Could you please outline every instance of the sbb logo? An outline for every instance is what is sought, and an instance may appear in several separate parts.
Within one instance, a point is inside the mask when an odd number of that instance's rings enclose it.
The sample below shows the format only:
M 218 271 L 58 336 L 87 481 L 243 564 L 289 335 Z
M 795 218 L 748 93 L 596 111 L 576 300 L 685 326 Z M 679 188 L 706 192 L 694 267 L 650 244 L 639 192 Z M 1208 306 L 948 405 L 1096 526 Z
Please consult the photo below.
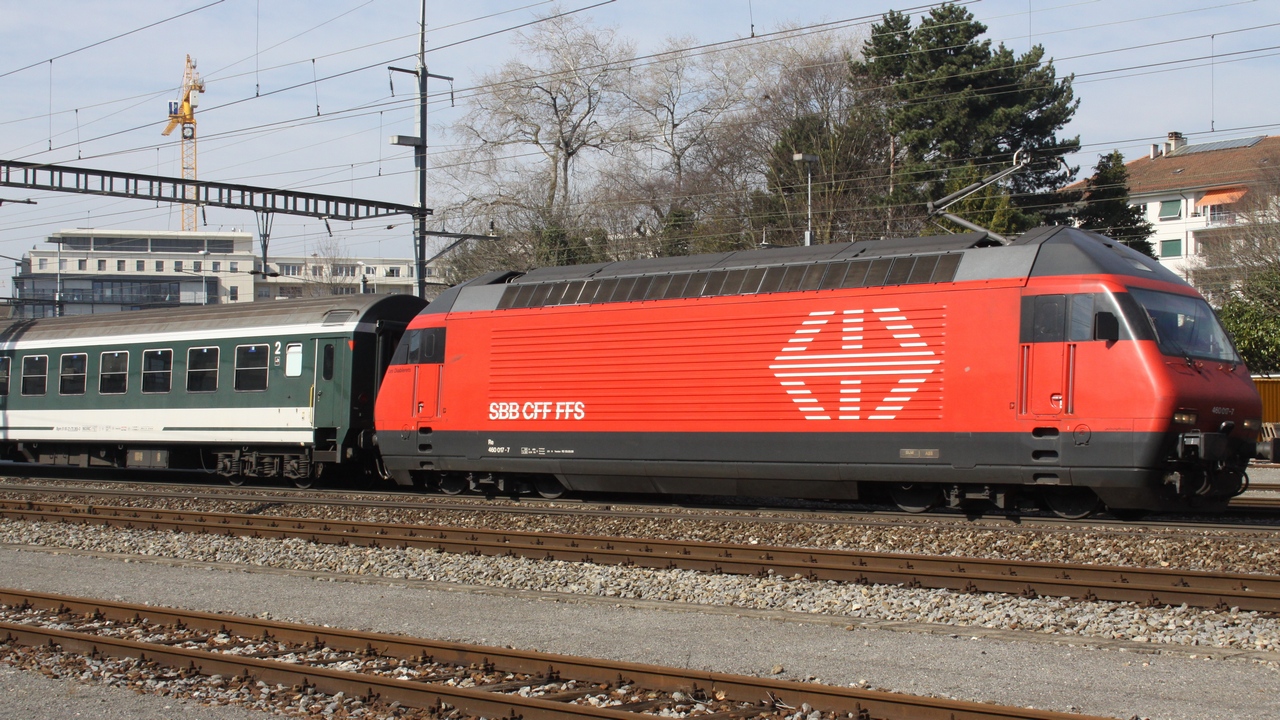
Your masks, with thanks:
M 519 403 L 513 402 L 496 402 L 490 404 L 489 411 L 489 420 L 504 420 L 519 419 L 520 415 L 520 408 Z
M 585 405 L 582 401 L 529 401 L 524 403 L 514 402 L 492 402 L 489 407 L 489 420 L 514 420 L 518 419 L 531 420 L 584 420 L 586 412 Z

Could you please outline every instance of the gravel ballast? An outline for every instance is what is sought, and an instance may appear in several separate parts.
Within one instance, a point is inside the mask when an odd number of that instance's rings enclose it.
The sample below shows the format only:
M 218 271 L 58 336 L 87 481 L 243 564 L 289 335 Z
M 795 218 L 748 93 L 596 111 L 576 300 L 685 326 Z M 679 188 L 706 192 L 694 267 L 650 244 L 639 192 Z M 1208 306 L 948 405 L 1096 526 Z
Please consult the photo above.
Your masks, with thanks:
M 1053 644 L 1053 636 L 1016 630 L 990 631 L 924 624 L 908 628 L 921 632 L 879 632 L 863 621 L 805 613 L 802 608 L 747 609 L 694 607 L 595 595 L 572 595 L 491 587 L 475 589 L 367 575 L 359 579 L 366 583 L 319 582 L 306 576 L 375 567 L 387 571 L 386 557 L 364 550 L 318 547 L 363 555 L 327 570 L 271 569 L 229 572 L 193 561 L 152 560 L 128 563 L 70 553 L 0 549 L 0 584 L 28 589 L 229 612 L 446 639 L 742 673 L 804 679 L 966 699 L 1121 717 L 1258 719 L 1280 717 L 1280 674 L 1272 653 L 1217 651 L 1216 657 L 1233 654 L 1238 660 L 1205 659 L 1214 649 L 1165 646 L 1174 654 L 1150 654 L 1142 644 L 1099 641 L 1111 650 Z M 116 551 L 154 552 L 163 538 L 115 537 Z M 219 562 L 244 564 L 248 550 L 219 545 L 212 553 Z M 436 568 L 438 580 L 460 580 L 461 564 Z M 10 708 L 0 699 L 0 716 L 27 717 L 21 708 Z M 223 538 L 181 536 L 189 547 Z M 526 572 L 545 575 L 552 563 L 536 563 Z M 279 553 L 297 553 L 290 543 L 274 542 Z M 1086 637 L 1058 636 L 1058 642 L 1090 642 Z M 781 587 L 792 581 L 771 580 Z
M 298 539 L 274 540 L 40 522 L 0 521 L 0 542 L 118 553 L 124 552 L 159 557 L 388 578 L 452 582 L 520 590 L 807 613 L 851 618 L 932 623 L 1039 632 L 1088 638 L 1120 639 L 1144 643 L 1271 651 L 1280 648 L 1280 619 L 1253 612 L 1217 611 L 1182 606 L 1146 608 L 1130 603 L 1076 601 L 1063 598 L 1023 598 L 1011 595 L 843 583 L 796 578 L 719 575 L 683 570 L 660 570 L 506 557 L 469 556 L 417 549 L 376 549 L 317 544 Z

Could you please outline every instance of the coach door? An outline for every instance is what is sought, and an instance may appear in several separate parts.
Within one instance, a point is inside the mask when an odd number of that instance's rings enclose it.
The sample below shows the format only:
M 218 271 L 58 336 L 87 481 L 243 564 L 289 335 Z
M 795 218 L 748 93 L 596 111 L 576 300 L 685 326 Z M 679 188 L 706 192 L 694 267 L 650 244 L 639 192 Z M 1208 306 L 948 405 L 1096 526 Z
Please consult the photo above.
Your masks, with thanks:
M 315 416 L 314 423 L 315 428 L 338 428 L 347 426 L 346 413 L 349 405 L 348 390 L 344 382 L 346 358 L 345 347 L 348 339 L 340 337 L 315 339 L 316 355 L 313 403 Z
M 1066 339 L 1067 295 L 1038 295 L 1023 298 L 1021 322 L 1019 416 L 1062 416 L 1068 393 L 1066 366 Z

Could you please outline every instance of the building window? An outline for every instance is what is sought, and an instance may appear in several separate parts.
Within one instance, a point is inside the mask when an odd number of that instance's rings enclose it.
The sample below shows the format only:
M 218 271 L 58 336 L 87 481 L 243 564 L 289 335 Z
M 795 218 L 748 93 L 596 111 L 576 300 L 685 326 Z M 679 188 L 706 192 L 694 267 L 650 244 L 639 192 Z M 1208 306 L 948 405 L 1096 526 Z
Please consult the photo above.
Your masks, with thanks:
M 105 259 L 98 259 L 97 262 L 97 271 L 102 272 L 106 270 L 107 262 Z
M 313 277 L 321 277 L 323 274 L 323 267 L 318 265 L 313 265 L 311 268 L 311 273 Z
M 281 264 L 279 267 L 279 272 L 281 276 L 300 276 L 302 273 L 302 266 L 295 264 Z
M 202 272 L 202 268 L 203 266 L 202 261 L 193 261 L 193 272 L 198 272 L 196 273 Z
M 218 367 L 219 347 L 204 347 L 202 348 L 192 348 L 188 351 L 186 391 L 194 393 L 216 392 L 218 384 Z
M 99 393 L 104 395 L 111 394 L 124 394 L 127 390 L 127 378 L 129 353 L 125 351 L 102 352 L 100 359 L 100 382 Z
M 79 259 L 77 262 L 77 270 L 82 271 L 87 271 L 87 259 Z
M 234 390 L 239 391 L 266 391 L 267 385 L 270 353 L 268 344 L 236 346 L 234 381 Z
M 238 302 L 238 286 L 230 286 L 228 289 L 228 298 L 230 302 Z
M 264 287 L 257 290 L 256 296 L 260 299 L 270 299 L 272 296 L 272 290 L 268 287 Z
M 59 259 L 58 263 L 59 271 L 63 271 L 67 270 L 67 259 Z
M 1177 219 L 1181 217 L 1181 211 L 1182 201 L 1180 200 L 1172 200 L 1162 201 L 1160 204 L 1159 214 L 1158 218 L 1162 221 L 1166 220 Z
M 48 355 L 23 357 L 21 394 L 26 396 L 45 395 L 47 387 L 47 377 Z
M 47 270 L 48 263 L 47 258 L 38 258 L 38 269 L 42 271 Z
M 126 260 L 116 260 L 116 272 L 126 272 Z
M 155 263 L 155 272 L 164 272 L 165 268 L 165 262 L 161 260 L 157 260 Z
M 177 259 L 174 263 L 174 272 L 183 272 L 183 261 Z
M 331 295 L 348 295 L 357 294 L 357 288 L 354 286 L 339 286 L 331 289 Z
M 145 350 L 143 356 L 142 381 L 142 392 L 147 394 L 160 393 L 168 393 L 171 389 L 172 361 L 172 350 L 167 349 L 159 350 Z
M 1172 240 L 1165 240 L 1161 241 L 1160 253 L 1161 257 L 1182 257 L 1182 239 L 1174 239 Z
M 385 276 L 388 277 L 397 277 L 397 278 L 401 276 L 401 267 L 387 267 L 385 270 Z
M 136 270 L 140 272 L 145 272 L 145 260 L 136 260 Z
M 340 277 L 353 277 L 358 273 L 356 272 L 357 266 L 353 265 L 335 264 L 331 266 L 330 271 L 331 276 Z
M 300 286 L 282 286 L 277 289 L 277 296 L 287 298 L 301 298 L 303 288 Z
M 229 272 L 238 272 L 238 262 L 232 260 L 229 264 Z
M 377 270 L 376 266 L 365 266 L 364 271 L 364 275 L 377 275 Z
M 83 353 L 62 354 L 60 364 L 60 382 L 59 395 L 84 395 L 86 386 L 87 362 L 87 354 Z
M 301 375 L 302 371 L 303 348 L 301 343 L 290 343 L 286 347 L 285 373 L 286 377 L 297 377 Z M 7 365 L 6 367 L 6 382 L 7 384 Z
M 7 396 L 9 393 L 11 358 L 7 357 L 0 357 L 0 396 Z

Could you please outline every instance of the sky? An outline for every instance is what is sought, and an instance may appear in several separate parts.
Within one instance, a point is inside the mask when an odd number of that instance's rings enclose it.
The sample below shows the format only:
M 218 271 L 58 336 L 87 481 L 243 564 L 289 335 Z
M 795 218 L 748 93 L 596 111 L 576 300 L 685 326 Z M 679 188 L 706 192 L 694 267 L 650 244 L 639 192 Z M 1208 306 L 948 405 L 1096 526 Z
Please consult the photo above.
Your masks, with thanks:
M 170 100 L 177 99 L 187 54 L 195 58 L 207 86 L 197 111 L 200 179 L 413 204 L 415 175 L 409 150 L 387 144 L 390 134 L 415 134 L 414 77 L 388 73 L 387 65 L 412 69 L 418 47 L 419 0 L 54 0 L 0 0 L 0 159 L 180 177 L 178 133 L 162 138 Z M 1280 0 L 978 0 L 967 4 L 993 40 L 1019 53 L 1043 44 L 1060 77 L 1072 74 L 1079 110 L 1061 136 L 1079 136 L 1084 147 L 1071 160 L 1085 176 L 1100 154 L 1117 148 L 1132 160 L 1172 131 L 1184 132 L 1192 143 L 1280 133 Z M 427 0 L 427 62 L 430 73 L 454 77 L 453 83 L 432 79 L 429 128 L 432 160 L 450 147 L 445 127 L 464 113 L 463 99 L 478 77 L 515 56 L 515 29 L 559 8 L 632 41 L 641 55 L 656 51 L 669 36 L 689 36 L 708 44 L 764 34 L 784 26 L 807 27 L 829 22 L 848 37 L 859 37 L 889 9 L 918 13 L 929 6 L 894 0 L 584 0 L 475 0 L 449 3 Z M 0 202 L 0 256 L 19 257 L 62 228 L 181 230 L 179 206 L 0 187 L 0 200 L 35 199 L 35 205 Z M 271 254 L 311 254 L 332 234 L 352 256 L 410 257 L 413 231 L 407 219 L 334 224 L 277 214 L 272 235 Z M 255 229 L 253 213 L 208 207 L 201 219 L 201 230 Z M 0 257 L 0 296 L 9 295 L 12 261 Z

